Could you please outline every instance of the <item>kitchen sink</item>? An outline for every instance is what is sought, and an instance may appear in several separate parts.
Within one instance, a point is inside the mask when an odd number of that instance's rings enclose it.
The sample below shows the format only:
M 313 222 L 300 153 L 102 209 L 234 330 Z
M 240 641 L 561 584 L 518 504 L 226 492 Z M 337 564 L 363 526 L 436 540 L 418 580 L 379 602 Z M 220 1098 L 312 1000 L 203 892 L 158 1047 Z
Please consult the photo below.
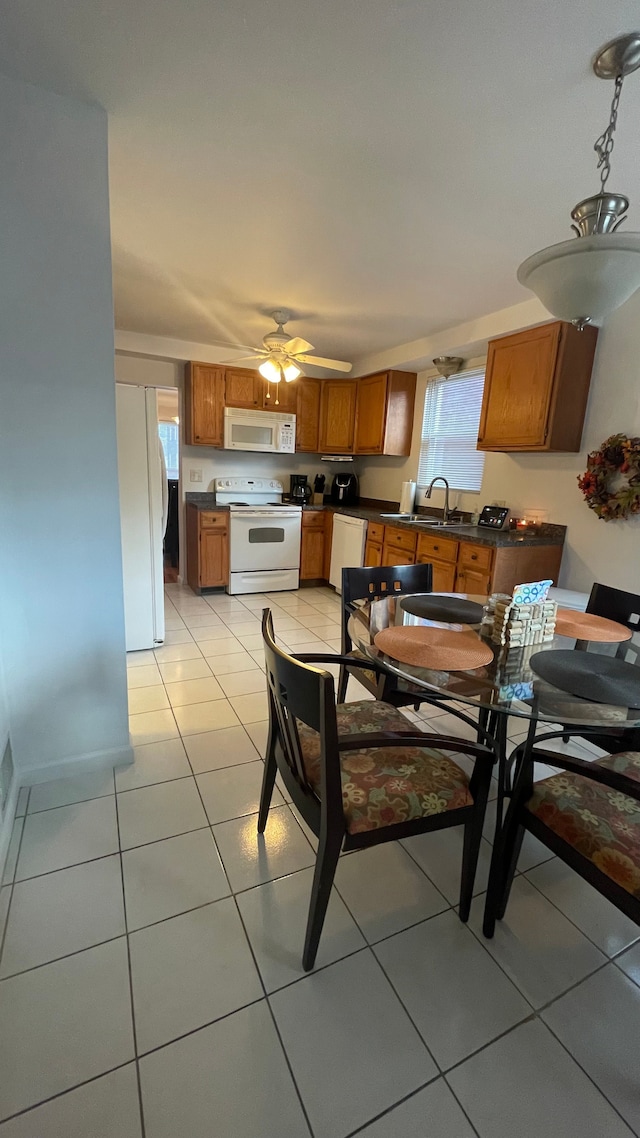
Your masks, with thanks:
M 472 523 L 459 521 L 448 520 L 446 521 L 440 517 L 436 517 L 426 516 L 422 514 L 396 513 L 381 513 L 381 518 L 417 523 L 429 527 L 435 527 L 442 528 L 446 527 L 467 528 L 473 528 Z
M 389 519 L 405 521 L 414 521 L 423 519 L 423 515 L 419 515 L 414 513 L 383 513 L 380 516 L 385 519 Z

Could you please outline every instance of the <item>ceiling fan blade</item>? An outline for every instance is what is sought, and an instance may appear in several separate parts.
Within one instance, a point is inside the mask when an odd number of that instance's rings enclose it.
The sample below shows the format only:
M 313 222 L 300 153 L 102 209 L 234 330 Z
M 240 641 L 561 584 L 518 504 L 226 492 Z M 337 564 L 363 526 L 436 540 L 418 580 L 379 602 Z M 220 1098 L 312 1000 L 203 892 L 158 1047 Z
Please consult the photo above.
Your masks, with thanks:
M 223 365 L 228 365 L 239 364 L 251 360 L 264 358 L 268 353 L 261 350 L 256 350 L 252 355 L 243 357 L 237 357 L 219 362 Z
M 308 363 L 318 367 L 322 367 L 347 373 L 351 371 L 353 365 L 350 363 L 320 357 L 301 354 L 296 356 L 296 362 Z
M 307 341 L 299 337 L 296 337 L 291 339 L 283 345 L 283 350 L 290 355 L 296 355 L 303 352 L 312 351 L 314 346 Z

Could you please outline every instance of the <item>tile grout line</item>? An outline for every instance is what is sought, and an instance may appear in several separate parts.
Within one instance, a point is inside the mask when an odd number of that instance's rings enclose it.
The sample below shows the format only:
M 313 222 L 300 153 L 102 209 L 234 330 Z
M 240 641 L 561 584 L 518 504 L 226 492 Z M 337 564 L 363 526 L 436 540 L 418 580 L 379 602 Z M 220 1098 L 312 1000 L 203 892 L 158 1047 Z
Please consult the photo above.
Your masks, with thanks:
M 131 959 L 131 952 L 127 913 L 126 892 L 125 887 L 123 857 L 120 834 L 120 825 L 118 805 L 118 796 L 116 791 L 115 768 L 114 769 L 114 790 L 117 832 L 122 894 L 123 911 L 125 930 L 128 974 L 134 1056 L 136 1075 L 141 1133 L 141 1138 L 145 1138 L 146 1133 L 139 1063 L 137 1035 Z

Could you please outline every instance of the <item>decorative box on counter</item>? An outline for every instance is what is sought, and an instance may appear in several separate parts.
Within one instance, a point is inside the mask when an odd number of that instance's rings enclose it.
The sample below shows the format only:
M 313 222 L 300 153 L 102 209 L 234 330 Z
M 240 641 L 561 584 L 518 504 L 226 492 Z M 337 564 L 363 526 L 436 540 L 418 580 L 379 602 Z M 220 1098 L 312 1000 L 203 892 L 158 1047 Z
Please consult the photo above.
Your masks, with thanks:
M 556 602 L 548 599 L 548 590 L 553 582 L 549 581 L 528 583 L 516 586 L 511 596 L 504 594 L 493 594 L 489 599 L 487 614 L 487 620 L 491 625 L 491 638 L 495 642 L 513 649 L 542 643 L 553 639 L 556 624 L 557 606 Z

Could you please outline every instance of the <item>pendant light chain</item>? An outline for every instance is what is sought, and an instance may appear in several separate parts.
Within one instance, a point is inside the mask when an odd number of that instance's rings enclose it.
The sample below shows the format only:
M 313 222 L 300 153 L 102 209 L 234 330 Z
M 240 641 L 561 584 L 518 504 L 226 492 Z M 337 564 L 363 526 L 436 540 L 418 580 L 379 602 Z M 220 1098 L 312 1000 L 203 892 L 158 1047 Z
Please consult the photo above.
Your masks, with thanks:
M 610 160 L 614 145 L 614 133 L 616 129 L 619 104 L 624 75 L 619 73 L 615 80 L 615 88 L 611 106 L 609 123 L 606 129 L 596 141 L 593 148 L 598 156 L 597 168 L 600 170 L 601 192 L 604 193 L 611 169 Z

